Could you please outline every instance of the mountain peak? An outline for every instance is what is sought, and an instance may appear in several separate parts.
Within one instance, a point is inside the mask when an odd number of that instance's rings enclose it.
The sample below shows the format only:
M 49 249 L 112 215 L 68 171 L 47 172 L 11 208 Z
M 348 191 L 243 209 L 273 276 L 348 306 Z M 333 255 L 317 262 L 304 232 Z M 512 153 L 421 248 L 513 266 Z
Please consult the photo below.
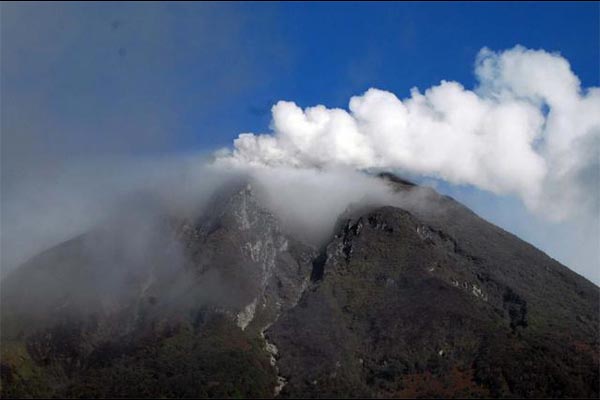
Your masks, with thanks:
M 397 187 L 396 196 L 416 195 L 420 201 L 403 201 L 396 205 L 357 207 L 340 213 L 338 226 L 319 252 L 281 228 L 281 220 L 265 205 L 259 186 L 246 179 L 229 182 L 214 194 L 198 219 L 171 219 L 172 224 L 132 225 L 130 219 L 116 219 L 111 223 L 130 221 L 121 230 L 100 229 L 59 246 L 35 258 L 2 281 L 1 302 L 3 354 L 2 361 L 3 397 L 32 395 L 33 388 L 48 396 L 127 397 L 141 393 L 135 383 L 144 375 L 143 386 L 154 396 L 172 397 L 220 395 L 315 397 L 413 397 L 560 396 L 589 397 L 598 396 L 598 288 L 525 242 L 478 217 L 460 203 L 386 172 L 379 176 Z M 22 372 L 24 367 L 35 369 L 37 381 Z
M 416 184 L 397 175 L 390 172 L 381 172 L 377 174 L 377 177 L 393 183 L 398 184 L 404 187 L 412 187 L 417 186 Z

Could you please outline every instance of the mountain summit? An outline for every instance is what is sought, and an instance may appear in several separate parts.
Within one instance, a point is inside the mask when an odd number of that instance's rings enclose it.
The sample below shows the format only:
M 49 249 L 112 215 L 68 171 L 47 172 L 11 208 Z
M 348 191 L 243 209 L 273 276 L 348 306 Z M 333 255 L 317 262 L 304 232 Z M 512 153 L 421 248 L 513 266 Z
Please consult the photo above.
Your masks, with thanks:
M 525 397 L 599 397 L 599 288 L 527 243 L 488 222 L 449 197 L 386 173 L 379 176 L 401 196 L 411 195 L 403 206 L 363 206 L 342 210 L 336 227 L 328 242 L 318 248 L 291 234 L 261 199 L 260 187 L 249 181 L 231 182 L 218 191 L 199 217 L 172 216 L 158 206 L 127 213 L 94 230 L 41 253 L 3 279 L 1 295 L 2 326 L 1 397 Z

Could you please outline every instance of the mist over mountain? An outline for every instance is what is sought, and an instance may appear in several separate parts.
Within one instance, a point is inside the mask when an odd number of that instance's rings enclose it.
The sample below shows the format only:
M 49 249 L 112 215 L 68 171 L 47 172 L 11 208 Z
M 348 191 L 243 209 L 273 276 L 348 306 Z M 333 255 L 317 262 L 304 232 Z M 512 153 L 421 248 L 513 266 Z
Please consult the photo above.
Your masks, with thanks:
M 25 3 L 0 3 L 0 397 L 5 398 L 581 398 L 600 398 L 600 18 L 600 3 L 564 2 L 506 4 L 491 2 L 164 2 L 135 3 L 69 2 Z
M 390 174 L 373 175 L 348 171 L 267 171 L 261 169 L 221 175 L 213 189 L 196 207 L 174 207 L 167 193 L 144 192 L 119 204 L 100 225 L 38 255 L 7 275 L 1 282 L 2 396 L 128 397 L 133 396 L 174 397 L 377 397 L 452 396 L 598 397 L 598 287 L 525 242 L 482 219 L 455 200 Z

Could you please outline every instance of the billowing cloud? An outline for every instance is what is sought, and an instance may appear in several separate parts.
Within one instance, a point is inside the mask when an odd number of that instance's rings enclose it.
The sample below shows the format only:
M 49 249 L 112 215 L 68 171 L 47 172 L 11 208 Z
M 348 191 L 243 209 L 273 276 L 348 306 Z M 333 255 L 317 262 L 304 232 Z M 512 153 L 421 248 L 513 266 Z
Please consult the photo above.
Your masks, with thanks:
M 358 169 L 398 169 L 409 173 L 440 178 L 455 184 L 467 184 L 499 194 L 513 194 L 519 196 L 528 208 L 551 219 L 561 220 L 585 211 L 598 214 L 600 126 L 600 88 L 583 89 L 567 60 L 558 54 L 516 46 L 512 49 L 498 53 L 485 48 L 479 52 L 475 65 L 475 73 L 479 83 L 474 90 L 465 89 L 460 83 L 445 81 L 422 92 L 414 87 L 409 98 L 400 99 L 392 93 L 372 88 L 362 95 L 350 98 L 349 110 L 327 108 L 322 105 L 302 109 L 293 102 L 280 101 L 272 107 L 272 134 L 242 133 L 234 142 L 234 151 L 219 156 L 222 163 L 259 165 L 326 168 L 348 166 Z

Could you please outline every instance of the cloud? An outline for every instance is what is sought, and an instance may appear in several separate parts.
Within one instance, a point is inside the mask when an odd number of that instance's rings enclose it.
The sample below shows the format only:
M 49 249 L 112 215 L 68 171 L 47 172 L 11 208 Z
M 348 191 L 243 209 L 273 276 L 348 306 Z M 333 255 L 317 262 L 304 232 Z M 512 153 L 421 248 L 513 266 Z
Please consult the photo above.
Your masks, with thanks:
M 24 7 L 9 4 L 2 9 L 3 100 L 2 105 L 2 236 L 2 274 L 7 272 L 38 252 L 92 229 L 135 193 L 148 192 L 158 196 L 172 214 L 187 216 L 199 215 L 209 196 L 231 175 L 205 166 L 205 158 L 181 155 L 155 156 L 173 150 L 169 144 L 180 141 L 177 121 L 188 111 L 177 100 L 181 95 L 203 115 L 222 108 L 230 110 L 221 99 L 237 92 L 257 71 L 246 63 L 217 76 L 222 58 L 247 58 L 239 43 L 244 29 L 235 28 L 248 19 L 219 8 L 193 6 L 171 16 L 169 6 L 157 5 L 140 14 L 136 8 L 103 9 L 98 6 Z M 423 92 L 414 89 L 406 100 L 376 88 L 351 99 L 348 110 L 319 106 L 302 109 L 292 102 L 279 101 L 272 109 L 272 134 L 240 134 L 232 149 L 216 154 L 218 165 L 236 165 L 264 188 L 265 204 L 277 214 L 286 229 L 318 246 L 329 236 L 339 214 L 352 204 L 393 204 L 383 183 L 352 170 L 373 169 L 396 169 L 408 174 L 475 186 L 493 193 L 519 196 L 529 209 L 554 220 L 585 216 L 597 224 L 599 212 L 599 88 L 582 89 L 566 60 L 559 55 L 517 47 L 498 53 L 483 48 L 476 61 L 477 87 L 470 91 L 456 82 L 444 82 Z M 172 62 L 201 74 L 219 77 L 194 91 L 173 75 Z M 558 254 L 568 248 L 581 255 L 568 229 L 534 242 Z M 579 262 L 596 271 L 598 247 L 591 246 Z M 196 41 L 177 43 L 179 36 L 200 38 Z M 585 238 L 597 242 L 597 230 Z M 217 35 L 202 35 L 217 26 Z M 523 230 L 528 241 L 536 235 Z
M 195 147 L 205 139 L 216 140 L 229 122 L 220 116 L 223 110 L 231 110 L 255 85 L 269 83 L 269 75 L 281 67 L 273 56 L 284 54 L 274 29 L 267 30 L 273 20 L 270 6 L 261 7 L 261 12 L 230 4 L 180 3 L 119 4 L 81 3 L 6 3 L 1 4 L 0 25 L 2 71 L 0 78 L 2 97 L 0 104 L 0 154 L 1 273 L 5 273 L 35 254 L 72 237 L 87 231 L 110 213 L 119 201 L 137 191 L 183 185 L 170 199 L 170 204 L 189 207 L 185 202 L 202 202 L 193 191 L 209 191 L 205 183 L 213 175 L 186 175 L 191 168 L 188 155 L 192 133 Z M 223 60 L 228 60 L 228 67 L 223 69 Z
M 176 151 L 192 141 L 215 140 L 227 124 L 218 115 L 224 110 L 229 110 L 256 85 L 270 82 L 268 74 L 281 71 L 273 56 L 282 53 L 277 36 L 256 26 L 270 26 L 269 6 L 263 6 L 258 14 L 232 4 L 179 3 L 113 4 L 89 3 L 6 3 L 2 4 L 0 27 L 2 68 L 1 139 L 1 184 L 3 193 L 8 193 L 29 178 L 54 179 L 67 163 L 90 157 L 166 153 Z M 248 45 L 255 42 L 264 43 L 260 46 Z M 267 58 L 272 69 L 265 68 Z M 227 68 L 223 68 L 223 60 L 228 60 Z
M 355 207 L 399 204 L 406 199 L 393 191 L 383 180 L 349 169 L 332 169 L 324 171 L 313 169 L 301 169 L 285 167 L 275 168 L 266 168 L 257 167 L 243 169 L 257 185 L 262 203 L 277 216 L 285 230 L 294 236 L 316 247 L 322 246 L 330 239 L 339 216 L 350 208 Z
M 204 165 L 206 160 L 201 156 L 178 156 L 167 157 L 125 157 L 107 156 L 90 158 L 58 168 L 53 179 L 37 178 L 30 177 L 17 185 L 8 193 L 3 193 L 2 200 L 1 262 L 3 275 L 37 253 L 90 230 L 119 210 L 135 210 L 134 201 L 142 209 L 147 198 L 157 198 L 165 212 L 184 217 L 190 217 L 201 211 L 212 193 L 227 178 L 216 171 L 208 173 Z M 121 228 L 131 233 L 131 226 L 124 224 Z
M 349 110 L 327 108 L 322 105 L 302 109 L 293 102 L 279 101 L 272 108 L 272 134 L 243 133 L 235 140 L 232 153 L 221 155 L 219 162 L 227 164 L 327 168 L 345 166 L 361 169 L 396 169 L 419 175 L 440 178 L 454 184 L 467 184 L 498 194 L 519 196 L 528 208 L 552 220 L 563 220 L 582 213 L 598 213 L 598 150 L 600 143 L 600 88 L 582 89 L 578 77 L 571 71 L 568 61 L 558 54 L 517 47 L 498 53 L 485 48 L 480 51 L 475 64 L 475 73 L 480 84 L 473 90 L 465 89 L 460 83 L 445 81 L 423 92 L 413 88 L 410 97 L 402 100 L 392 93 L 372 88 L 362 95 L 350 98 Z

